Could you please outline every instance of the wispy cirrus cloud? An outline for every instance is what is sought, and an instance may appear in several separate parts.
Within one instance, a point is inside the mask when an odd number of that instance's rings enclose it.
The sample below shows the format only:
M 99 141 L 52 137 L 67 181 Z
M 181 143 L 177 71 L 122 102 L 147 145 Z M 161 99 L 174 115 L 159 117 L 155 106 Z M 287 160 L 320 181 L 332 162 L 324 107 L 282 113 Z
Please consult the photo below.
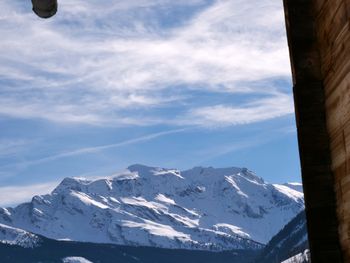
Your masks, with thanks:
M 177 129 L 148 134 L 146 135 L 111 144 L 94 146 L 80 148 L 74 150 L 66 151 L 48 156 L 42 157 L 37 159 L 19 162 L 17 162 L 14 164 L 10 164 L 0 167 L 1 170 L 10 170 L 14 168 L 20 169 L 27 168 L 31 166 L 38 165 L 45 163 L 51 162 L 65 158 L 89 154 L 93 154 L 101 152 L 106 150 L 120 148 L 126 146 L 140 143 L 149 141 L 161 137 L 173 134 L 180 133 L 188 131 L 189 130 L 185 128 L 180 128 L 182 129 Z M 12 176 L 12 173 L 2 175 L 3 179 L 5 177 Z
M 281 3 L 271 0 L 257 1 L 182 1 L 154 0 L 148 1 L 136 0 L 124 2 L 106 1 L 88 1 L 77 0 L 61 3 L 61 10 L 55 18 L 47 21 L 39 20 L 15 1 L 5 0 L 0 3 L 0 32 L 3 37 L 0 46 L 0 75 L 3 80 L 0 84 L 0 114 L 17 118 L 40 118 L 55 122 L 101 125 L 147 125 L 166 124 L 194 126 L 209 122 L 218 126 L 235 125 L 265 120 L 291 113 L 293 108 L 286 101 L 287 93 L 275 95 L 276 86 L 265 80 L 270 79 L 287 79 L 290 74 Z M 214 93 L 223 92 L 231 95 L 238 93 L 254 94 L 259 93 L 269 97 L 249 104 L 243 103 L 216 105 L 210 104 L 196 105 L 191 102 L 196 99 L 193 90 L 203 90 Z M 183 109 L 175 112 L 166 113 L 169 106 Z M 175 13 L 176 8 L 183 10 L 179 14 L 189 13 L 178 17 Z M 159 108 L 166 114 L 159 115 Z M 170 116 L 176 121 L 169 121 Z
M 263 121 L 293 113 L 293 99 L 289 96 L 285 94 L 277 94 L 273 97 L 269 97 L 264 99 L 255 100 L 251 101 L 245 105 L 240 105 L 240 107 L 223 105 L 222 104 L 197 108 L 190 112 L 187 117 L 178 121 L 185 123 L 191 123 L 206 127 L 224 127 L 228 126 L 246 124 Z
M 0 158 L 12 156 L 17 154 L 18 152 L 23 150 L 27 148 L 32 142 L 32 141 L 24 139 L 0 139 Z
M 38 195 L 51 193 L 50 192 L 57 186 L 58 182 L 47 182 L 49 183 L 35 184 L 34 184 L 22 186 L 15 185 L 17 186 L 12 186 L 0 187 L 0 207 L 3 207 L 15 205 L 23 202 L 27 202 L 31 200 L 33 196 Z

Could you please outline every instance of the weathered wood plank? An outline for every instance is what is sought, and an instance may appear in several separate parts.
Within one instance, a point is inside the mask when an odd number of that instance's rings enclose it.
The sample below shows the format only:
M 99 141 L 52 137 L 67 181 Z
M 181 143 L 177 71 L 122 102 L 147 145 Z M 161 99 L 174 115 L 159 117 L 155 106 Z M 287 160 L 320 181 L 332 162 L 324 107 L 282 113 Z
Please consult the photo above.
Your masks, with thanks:
M 320 44 L 320 49 L 326 49 L 333 44 L 336 38 L 347 22 L 347 11 L 345 7 L 345 4 L 343 0 L 334 0 L 330 1 L 327 1 L 323 8 L 319 14 L 317 19 L 316 19 L 318 35 L 318 39 Z
M 333 157 L 332 162 L 332 169 L 334 170 L 336 169 L 345 163 L 346 163 L 347 155 L 345 147 L 345 143 L 344 139 L 343 132 L 340 132 L 334 136 L 331 137 L 331 141 L 330 145 L 331 152 Z M 346 172 L 346 170 L 343 171 Z
M 349 143 L 350 139 L 350 82 L 350 22 L 349 18 L 350 10 L 350 0 L 335 0 L 325 2 L 317 15 L 317 35 L 320 49 L 322 69 L 322 73 L 324 77 L 326 114 L 328 131 L 330 136 L 330 147 L 332 159 L 332 167 L 335 179 L 335 187 L 337 203 L 337 211 L 339 226 L 340 242 L 342 247 L 344 262 L 350 262 L 350 173 L 349 169 L 350 159 Z
M 287 25 L 294 80 L 294 90 L 298 128 L 298 136 L 307 210 L 307 215 L 310 238 L 312 261 L 317 262 L 342 262 L 340 255 L 336 256 L 337 244 L 341 243 L 343 258 L 345 262 L 350 262 L 350 106 L 350 0 L 313 0 L 309 1 L 295 0 L 285 0 L 287 16 Z M 333 259 L 327 258 L 327 253 L 315 252 L 316 248 L 334 252 Z M 328 210 L 329 221 L 322 223 L 325 219 L 321 215 Z M 316 233 L 322 224 L 328 233 Z M 307 26 L 301 29 L 302 22 Z M 316 156 L 309 156 L 313 151 Z M 333 210 L 336 215 L 333 219 Z
M 344 21 L 335 16 L 343 4 L 342 0 L 335 0 L 332 5 L 329 1 L 317 0 L 310 1 L 300 0 L 284 0 L 286 15 L 287 30 L 291 55 L 298 134 L 302 175 L 306 205 L 306 213 L 308 221 L 308 229 L 312 261 L 320 263 L 327 262 L 342 262 L 338 231 L 337 210 L 336 202 L 335 185 L 331 164 L 331 154 L 328 129 L 326 124 L 324 78 L 321 55 L 327 56 L 321 52 L 318 40 L 317 33 L 324 35 L 324 46 L 331 49 L 332 40 L 328 38 L 336 33 L 332 30 L 332 25 L 338 26 Z M 317 29 L 316 17 L 321 21 L 322 15 L 327 25 L 327 30 L 323 32 Z M 326 12 L 330 7 L 333 11 L 333 17 Z M 336 144 L 333 151 L 338 151 Z M 330 64 L 332 59 L 328 58 Z M 339 8 L 334 7 L 338 4 Z

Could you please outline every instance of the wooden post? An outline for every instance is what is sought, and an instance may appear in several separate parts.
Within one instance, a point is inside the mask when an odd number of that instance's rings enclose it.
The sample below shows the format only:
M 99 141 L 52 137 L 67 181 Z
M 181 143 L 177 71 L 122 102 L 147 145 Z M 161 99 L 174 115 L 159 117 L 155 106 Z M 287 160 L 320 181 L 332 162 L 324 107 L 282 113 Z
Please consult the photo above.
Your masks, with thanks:
M 334 187 L 334 178 L 331 166 L 332 162 L 326 117 L 324 79 L 322 69 L 322 63 L 320 55 L 320 49 L 317 38 L 315 5 L 317 1 L 307 0 L 284 0 L 286 23 L 292 67 L 296 116 L 300 157 L 302 169 L 302 178 L 304 190 L 307 222 L 311 255 L 311 261 L 315 263 L 334 263 L 343 262 L 339 241 L 337 216 L 336 211 L 336 201 Z

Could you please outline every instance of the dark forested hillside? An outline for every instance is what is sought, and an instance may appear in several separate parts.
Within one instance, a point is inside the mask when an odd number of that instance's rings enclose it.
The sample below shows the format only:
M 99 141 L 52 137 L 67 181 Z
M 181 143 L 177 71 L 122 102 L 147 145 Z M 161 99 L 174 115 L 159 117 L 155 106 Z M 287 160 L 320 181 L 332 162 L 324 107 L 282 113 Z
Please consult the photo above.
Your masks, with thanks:
M 19 246 L 0 244 L 0 263 L 62 263 L 62 259 L 66 257 L 76 256 L 83 257 L 95 263 L 184 263 L 188 262 L 195 263 L 243 263 L 251 261 L 256 255 L 257 251 L 242 251 L 212 252 L 201 251 L 181 250 L 164 249 L 147 247 L 133 247 L 102 244 L 84 243 L 76 242 L 58 241 L 42 238 L 41 246 L 33 248 L 24 248 Z
M 258 257 L 258 258 L 253 261 L 255 263 L 278 263 L 304 251 L 304 250 L 308 248 L 307 233 L 305 212 L 304 211 L 299 214 L 293 219 L 276 235 L 271 239 L 265 248 Z

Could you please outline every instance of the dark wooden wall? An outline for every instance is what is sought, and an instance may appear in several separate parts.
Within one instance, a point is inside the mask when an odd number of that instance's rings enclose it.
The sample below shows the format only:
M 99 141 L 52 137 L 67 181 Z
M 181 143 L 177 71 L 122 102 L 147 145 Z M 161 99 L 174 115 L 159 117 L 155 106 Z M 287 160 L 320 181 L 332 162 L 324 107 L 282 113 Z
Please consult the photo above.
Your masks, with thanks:
M 340 242 L 343 250 L 344 262 L 350 262 L 350 0 L 334 0 L 330 1 L 318 0 L 315 7 L 317 14 L 316 22 L 317 36 L 319 46 L 321 61 L 321 68 L 324 79 L 327 125 L 330 141 L 330 145 L 332 160 L 332 169 L 335 179 L 335 188 L 337 196 L 337 212 L 339 224 L 339 228 Z
M 292 65 L 296 114 L 298 130 L 298 136 L 308 223 L 309 238 L 312 258 L 312 262 L 350 262 L 350 0 L 284 0 L 288 38 Z

